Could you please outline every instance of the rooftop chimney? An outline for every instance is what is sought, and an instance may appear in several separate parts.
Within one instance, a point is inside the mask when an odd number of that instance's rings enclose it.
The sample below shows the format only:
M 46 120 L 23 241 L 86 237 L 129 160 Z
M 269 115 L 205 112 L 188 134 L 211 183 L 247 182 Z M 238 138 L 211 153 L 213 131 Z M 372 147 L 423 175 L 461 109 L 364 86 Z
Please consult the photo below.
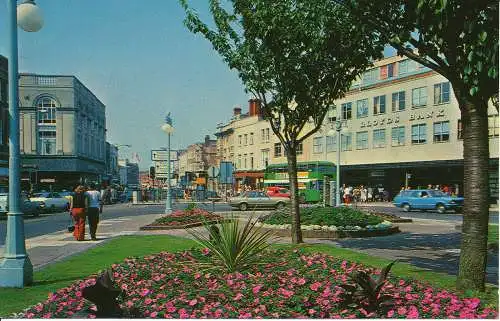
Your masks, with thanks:
M 259 99 L 251 99 L 247 102 L 249 102 L 249 116 L 260 116 L 261 112 L 261 108 L 260 101 Z
M 238 116 L 242 114 L 241 113 L 242 109 L 240 107 L 236 107 L 234 108 L 233 109 L 233 114 L 234 116 Z

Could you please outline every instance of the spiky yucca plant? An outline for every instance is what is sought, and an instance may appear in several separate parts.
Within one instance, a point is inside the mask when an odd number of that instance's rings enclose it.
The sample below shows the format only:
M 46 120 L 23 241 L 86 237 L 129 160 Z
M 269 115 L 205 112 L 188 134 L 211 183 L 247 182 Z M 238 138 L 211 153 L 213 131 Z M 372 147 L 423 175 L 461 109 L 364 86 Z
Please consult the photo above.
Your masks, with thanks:
M 257 221 L 252 215 L 243 226 L 233 215 L 230 219 L 219 222 L 220 226 L 218 229 L 212 224 L 204 223 L 204 229 L 209 235 L 193 229 L 188 230 L 198 244 L 209 249 L 212 254 L 212 260 L 211 264 L 213 268 L 217 267 L 221 267 L 230 273 L 242 271 L 249 268 L 254 265 L 259 264 L 259 255 L 270 246 L 275 237 L 272 231 L 263 231 L 260 227 L 255 225 Z

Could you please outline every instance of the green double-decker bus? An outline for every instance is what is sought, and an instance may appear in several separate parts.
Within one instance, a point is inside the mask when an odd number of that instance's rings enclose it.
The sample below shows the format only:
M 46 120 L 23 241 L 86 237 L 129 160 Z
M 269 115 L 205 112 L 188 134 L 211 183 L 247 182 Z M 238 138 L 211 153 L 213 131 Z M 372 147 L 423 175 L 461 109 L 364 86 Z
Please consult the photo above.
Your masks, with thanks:
M 328 176 L 330 180 L 335 180 L 336 176 L 336 169 L 334 163 L 323 161 L 317 161 L 315 162 L 299 162 L 297 165 L 297 174 L 298 180 L 300 201 L 310 203 L 318 202 L 322 200 L 324 176 Z M 264 174 L 264 187 L 276 186 L 289 189 L 290 185 L 288 173 L 288 164 L 284 163 L 285 164 L 274 164 L 267 167 Z

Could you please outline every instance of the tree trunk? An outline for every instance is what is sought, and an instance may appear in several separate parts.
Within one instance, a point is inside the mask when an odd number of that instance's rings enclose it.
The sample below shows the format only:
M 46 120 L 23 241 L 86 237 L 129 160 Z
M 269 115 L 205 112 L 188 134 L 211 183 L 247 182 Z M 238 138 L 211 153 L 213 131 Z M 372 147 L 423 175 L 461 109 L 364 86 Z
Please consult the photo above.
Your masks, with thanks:
M 289 146 L 287 153 L 288 169 L 288 173 L 290 185 L 291 206 L 292 222 L 292 227 L 291 231 L 292 235 L 292 243 L 294 244 L 303 243 L 300 222 L 299 193 L 298 186 L 297 169 L 296 146 L 295 144 L 289 144 L 294 146 Z
M 489 216 L 489 183 L 488 179 L 489 157 L 488 119 L 487 110 L 487 102 L 471 101 L 469 97 L 460 95 L 455 89 L 456 96 L 460 106 L 463 126 L 464 166 L 464 203 L 459 272 L 457 280 L 457 288 L 461 290 L 475 290 L 484 291 L 487 259 L 487 239 Z

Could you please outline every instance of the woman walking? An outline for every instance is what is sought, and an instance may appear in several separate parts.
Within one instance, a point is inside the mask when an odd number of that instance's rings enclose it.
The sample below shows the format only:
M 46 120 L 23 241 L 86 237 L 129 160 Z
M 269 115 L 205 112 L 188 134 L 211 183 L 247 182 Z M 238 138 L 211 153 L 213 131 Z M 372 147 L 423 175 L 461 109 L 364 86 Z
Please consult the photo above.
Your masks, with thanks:
M 70 200 L 70 209 L 74 222 L 74 229 L 73 233 L 75 240 L 79 241 L 83 241 L 85 238 L 85 221 L 86 215 L 85 210 L 87 206 L 87 200 L 85 195 L 85 191 L 84 187 L 80 185 L 75 189 L 75 193 Z

